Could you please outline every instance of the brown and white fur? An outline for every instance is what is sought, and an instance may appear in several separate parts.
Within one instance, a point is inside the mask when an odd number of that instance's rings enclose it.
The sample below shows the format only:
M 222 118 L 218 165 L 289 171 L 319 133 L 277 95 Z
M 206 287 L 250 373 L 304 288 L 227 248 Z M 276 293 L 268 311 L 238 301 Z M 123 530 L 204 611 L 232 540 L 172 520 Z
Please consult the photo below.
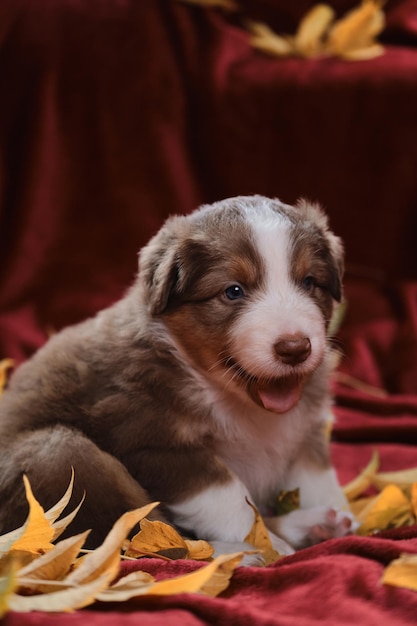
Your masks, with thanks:
M 302 201 L 294 207 L 260 196 L 232 198 L 201 208 L 188 216 L 172 216 L 140 254 L 137 280 L 124 298 L 92 319 L 58 333 L 34 357 L 17 370 L 0 402 L 0 534 L 22 524 L 27 513 L 21 475 L 27 473 L 36 496 L 46 508 L 56 502 L 67 487 L 73 465 L 76 477 L 75 502 L 85 489 L 87 497 L 70 531 L 91 528 L 90 545 L 99 544 L 114 521 L 125 511 L 155 500 L 162 502 L 159 512 L 187 533 L 213 541 L 243 542 L 253 523 L 253 512 L 245 499 L 252 501 L 266 517 L 274 544 L 282 553 L 350 532 L 353 523 L 329 457 L 324 428 L 332 416 L 329 390 L 330 348 L 326 332 L 335 307 L 341 299 L 342 244 L 328 229 L 326 218 L 319 208 Z M 279 492 L 300 487 L 301 509 L 282 517 L 269 517 L 269 505 Z

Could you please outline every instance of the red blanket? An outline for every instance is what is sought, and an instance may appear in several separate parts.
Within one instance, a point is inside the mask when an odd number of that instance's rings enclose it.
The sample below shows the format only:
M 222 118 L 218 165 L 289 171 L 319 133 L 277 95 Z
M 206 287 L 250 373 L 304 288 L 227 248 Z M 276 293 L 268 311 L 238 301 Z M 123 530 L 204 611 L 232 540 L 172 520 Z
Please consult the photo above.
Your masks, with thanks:
M 243 25 L 245 16 L 262 19 L 281 32 L 292 32 L 310 1 L 270 0 L 241 2 L 247 12 L 237 15 L 164 0 L 2 0 L 0 12 L 0 355 L 21 361 L 43 343 L 50 332 L 81 319 L 115 300 L 129 284 L 135 272 L 137 252 L 170 212 L 188 212 L 202 202 L 237 194 L 264 193 L 291 202 L 301 195 L 322 202 L 330 214 L 332 228 L 345 239 L 347 254 L 347 314 L 337 340 L 345 356 L 335 383 L 337 419 L 331 451 L 342 482 L 352 479 L 369 460 L 373 447 L 379 449 L 383 471 L 417 466 L 417 281 L 417 6 L 415 0 L 392 0 L 387 4 L 386 53 L 375 60 L 353 63 L 337 60 L 272 59 L 251 48 Z M 308 625 L 319 621 L 326 624 L 405 624 L 416 621 L 417 594 L 380 584 L 383 567 L 403 551 L 417 553 L 417 528 L 413 527 L 370 538 L 355 537 L 331 541 L 289 557 L 266 569 L 240 569 L 221 599 L 182 595 L 128 606 L 99 607 L 69 615 L 10 614 L 3 619 L 6 626 L 94 622 L 98 626 L 115 623 L 152 625 L 245 624 Z M 196 562 L 144 560 L 138 563 L 158 578 L 200 567 Z M 341 13 L 355 3 L 341 0 L 332 3 Z

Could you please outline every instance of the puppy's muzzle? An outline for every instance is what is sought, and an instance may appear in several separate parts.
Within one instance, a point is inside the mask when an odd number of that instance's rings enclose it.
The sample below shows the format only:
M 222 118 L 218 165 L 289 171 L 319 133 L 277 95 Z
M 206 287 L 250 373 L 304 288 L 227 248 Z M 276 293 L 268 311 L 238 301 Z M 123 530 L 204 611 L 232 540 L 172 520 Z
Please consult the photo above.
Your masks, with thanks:
M 279 360 L 286 364 L 294 366 L 303 362 L 308 358 L 311 353 L 311 343 L 309 338 L 298 335 L 288 335 L 280 338 L 274 345 L 274 351 Z

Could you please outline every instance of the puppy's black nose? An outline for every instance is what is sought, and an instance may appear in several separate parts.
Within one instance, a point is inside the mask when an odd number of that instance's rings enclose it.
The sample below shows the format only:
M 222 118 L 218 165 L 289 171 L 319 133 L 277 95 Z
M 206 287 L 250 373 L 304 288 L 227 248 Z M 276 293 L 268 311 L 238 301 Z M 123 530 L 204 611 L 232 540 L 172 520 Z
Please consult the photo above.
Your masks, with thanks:
M 274 350 L 279 359 L 285 364 L 294 365 L 304 362 L 307 359 L 311 352 L 311 343 L 308 337 L 304 337 L 297 335 L 288 335 L 280 338 L 274 345 Z

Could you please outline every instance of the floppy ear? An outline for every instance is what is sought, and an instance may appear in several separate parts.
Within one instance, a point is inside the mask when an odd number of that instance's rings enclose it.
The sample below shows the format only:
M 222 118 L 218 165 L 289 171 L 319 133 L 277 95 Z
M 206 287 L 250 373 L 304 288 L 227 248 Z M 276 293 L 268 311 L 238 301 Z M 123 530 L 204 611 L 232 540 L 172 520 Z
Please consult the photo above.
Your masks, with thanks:
M 330 255 L 329 262 L 331 277 L 330 288 L 330 292 L 332 296 L 337 302 L 341 302 L 343 293 L 342 282 L 344 271 L 344 250 L 342 242 L 340 238 L 334 235 L 331 231 L 327 230 L 325 234 L 326 239 L 329 246 Z
M 332 297 L 339 303 L 342 298 L 342 280 L 344 272 L 344 249 L 342 240 L 331 232 L 328 225 L 328 218 L 322 209 L 319 204 L 310 202 L 302 198 L 296 202 L 295 208 L 302 213 L 304 217 L 314 223 L 321 231 L 327 243 L 329 250 L 327 261 L 330 271 L 330 283 L 329 287 Z
M 181 219 L 175 217 L 169 219 L 161 229 L 140 252 L 139 257 L 139 272 L 138 276 L 144 288 L 146 296 L 146 302 L 151 313 L 157 315 L 163 312 L 168 304 L 170 296 L 178 280 L 179 268 L 179 260 L 178 256 L 179 238 L 176 232 L 175 225 L 175 221 Z
M 198 234 L 192 235 L 189 221 L 185 220 L 184 216 L 176 216 L 168 219 L 161 229 L 140 252 L 139 259 L 139 278 L 145 291 L 145 297 L 151 314 L 158 315 L 162 313 L 172 304 L 180 304 L 200 274 L 208 268 L 210 263 L 210 254 L 204 241 L 199 240 Z

